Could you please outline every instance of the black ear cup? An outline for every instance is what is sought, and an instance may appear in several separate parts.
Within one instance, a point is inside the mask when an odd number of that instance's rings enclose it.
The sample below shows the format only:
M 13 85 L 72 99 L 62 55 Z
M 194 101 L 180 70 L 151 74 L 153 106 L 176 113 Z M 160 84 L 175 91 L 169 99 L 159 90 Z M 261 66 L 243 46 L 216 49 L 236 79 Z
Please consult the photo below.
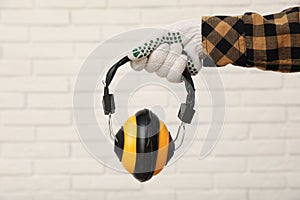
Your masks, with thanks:
M 132 174 L 135 178 L 141 182 L 144 182 L 149 180 L 160 172 L 173 156 L 175 147 L 173 140 L 166 126 L 154 113 L 147 109 L 144 109 L 139 111 L 133 116 L 128 119 L 121 128 L 116 135 L 114 150 L 117 156 L 127 171 Z

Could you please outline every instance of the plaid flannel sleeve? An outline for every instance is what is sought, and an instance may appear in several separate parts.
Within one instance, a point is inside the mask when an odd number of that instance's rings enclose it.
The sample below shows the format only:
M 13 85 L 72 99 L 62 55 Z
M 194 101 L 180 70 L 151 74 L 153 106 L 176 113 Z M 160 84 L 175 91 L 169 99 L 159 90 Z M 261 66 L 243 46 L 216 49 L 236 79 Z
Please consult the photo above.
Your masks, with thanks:
M 300 71 L 300 7 L 294 7 L 272 15 L 262 16 L 256 13 L 249 12 L 239 16 L 206 16 L 202 18 L 202 44 L 205 57 L 204 60 L 204 66 L 223 66 L 230 64 L 246 67 L 256 67 L 263 70 L 268 70 L 284 72 L 296 72 Z

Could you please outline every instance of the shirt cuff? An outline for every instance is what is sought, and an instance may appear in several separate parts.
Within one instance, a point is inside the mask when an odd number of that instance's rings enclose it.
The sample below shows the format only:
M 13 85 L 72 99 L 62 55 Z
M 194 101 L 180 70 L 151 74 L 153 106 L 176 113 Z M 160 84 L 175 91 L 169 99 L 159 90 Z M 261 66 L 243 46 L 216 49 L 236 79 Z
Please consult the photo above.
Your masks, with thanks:
M 244 33 L 244 21 L 242 20 L 242 16 L 237 16 L 233 17 L 229 16 L 202 16 L 202 44 L 204 56 L 203 66 L 224 66 L 230 64 L 242 66 L 246 66 L 246 47 Z

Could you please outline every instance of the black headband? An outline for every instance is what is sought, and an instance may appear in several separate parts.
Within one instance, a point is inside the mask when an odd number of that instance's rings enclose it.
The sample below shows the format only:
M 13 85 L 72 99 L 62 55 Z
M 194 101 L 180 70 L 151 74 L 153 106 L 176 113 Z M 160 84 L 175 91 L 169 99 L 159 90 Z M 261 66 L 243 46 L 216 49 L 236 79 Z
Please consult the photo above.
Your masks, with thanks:
M 180 109 L 178 115 L 178 117 L 182 122 L 190 124 L 195 112 L 194 108 L 195 102 L 195 90 L 194 83 L 189 72 L 187 68 L 186 68 L 182 74 L 184 83 L 185 83 L 185 87 L 187 92 L 186 102 L 181 104 Z M 115 111 L 115 107 L 114 98 L 113 94 L 109 94 L 109 86 L 111 83 L 117 71 L 121 66 L 130 61 L 130 59 L 126 55 L 109 69 L 106 75 L 104 90 L 103 101 L 102 100 L 104 112 L 105 115 L 110 115 L 114 113 Z

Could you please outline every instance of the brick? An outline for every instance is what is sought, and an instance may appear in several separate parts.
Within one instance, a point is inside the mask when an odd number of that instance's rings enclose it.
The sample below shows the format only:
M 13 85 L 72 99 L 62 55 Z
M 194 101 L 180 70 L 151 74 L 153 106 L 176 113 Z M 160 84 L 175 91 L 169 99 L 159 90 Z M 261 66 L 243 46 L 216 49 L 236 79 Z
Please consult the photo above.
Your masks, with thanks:
M 73 157 L 76 158 L 89 158 L 90 156 L 90 155 L 83 145 L 82 143 L 72 143 L 71 148 L 71 155 L 73 159 Z
M 44 192 L 35 192 L 33 196 L 33 200 L 48 199 L 50 195 L 51 196 L 51 200 L 84 200 L 101 199 L 99 200 L 105 199 L 105 192 L 103 191 L 60 191 L 62 192 L 56 191 L 52 192 L 46 191 Z
M 33 6 L 33 1 L 31 0 L 1 0 L 0 8 L 3 9 L 5 9 L 10 8 L 8 9 L 15 8 L 29 8 Z
M 109 0 L 109 6 L 112 7 L 119 7 L 123 8 L 124 7 L 126 8 L 131 7 L 129 8 L 136 7 L 140 8 L 143 7 L 148 7 L 152 8 L 155 7 L 159 7 L 168 6 L 168 7 L 172 6 L 176 6 L 177 4 L 177 0 L 164 0 L 166 1 L 154 0 L 150 1 L 144 0 L 136 1 L 136 2 L 128 0 Z
M 78 43 L 73 46 L 75 46 L 74 49 L 76 57 L 81 58 L 88 58 L 86 57 L 90 56 L 91 52 L 97 47 L 96 44 L 97 43 Z
M 8 193 L 0 194 L 0 199 L 11 200 L 19 200 L 28 199 L 32 199 L 32 195 L 29 193 L 24 192 L 20 192 L 18 193 Z
M 300 156 L 284 156 L 286 157 L 280 156 L 270 156 L 266 157 L 257 157 L 249 158 L 248 164 L 251 171 L 258 172 L 275 172 L 273 171 L 280 172 L 295 171 L 299 171 L 300 160 Z
M 22 78 L 24 77 L 19 77 L 17 78 L 14 77 L 10 78 L 1 78 L 0 81 L 0 91 L 3 92 L 5 91 L 10 92 L 63 92 L 68 90 L 68 80 L 64 78 L 50 78 L 44 77 L 46 78 L 36 77 L 30 77 Z
M 208 1 L 203 1 L 185 0 L 179 0 L 179 5 L 186 6 L 192 6 L 196 5 L 207 6 L 213 5 L 218 7 L 222 5 L 226 6 L 226 7 L 231 5 L 236 6 L 248 5 L 252 2 L 250 0 L 242 1 L 242 2 L 238 0 L 234 0 L 232 1 L 228 0 L 224 0 Z M 241 12 L 240 14 L 242 14 Z
M 278 157 L 273 157 L 270 156 L 266 157 L 261 157 L 249 158 L 248 164 L 251 171 L 258 172 L 264 172 L 281 171 L 287 169 L 286 164 L 287 160 L 282 156 L 283 157 L 276 156 Z
M 67 143 L 45 143 L 39 142 L 41 143 L 23 143 L 25 144 L 18 143 L 12 144 L 14 143 L 8 143 L 2 144 L 2 156 L 6 157 L 23 158 L 52 158 L 67 157 L 69 154 L 69 147 Z
M 284 76 L 283 78 L 284 88 L 299 88 L 300 86 L 300 81 L 297 75 L 298 74 L 289 74 L 289 76 Z
M 110 64 L 115 64 L 111 62 L 115 61 L 116 62 L 118 58 L 120 59 L 120 57 L 116 57 L 117 56 L 121 56 L 134 46 L 136 46 L 136 38 L 134 44 L 129 37 L 126 41 L 118 39 L 119 38 L 115 38 L 113 39 L 112 39 L 108 42 L 103 43 L 100 45 L 96 42 L 79 42 L 74 45 L 75 47 L 75 54 L 78 58 L 82 58 L 86 59 L 88 55 L 89 57 L 89 62 L 93 64 L 95 64 L 92 62 L 97 62 L 97 64 L 100 60 L 103 66 Z M 125 37 L 128 37 L 128 33 L 127 36 Z
M 64 126 L 65 127 L 59 126 L 56 127 L 52 126 L 47 126 L 45 127 L 37 127 L 37 140 L 44 141 L 63 141 L 67 142 L 72 141 L 78 141 L 79 139 L 74 127 Z
M 250 136 L 256 139 L 275 138 L 299 138 L 300 136 L 300 135 L 298 132 L 300 128 L 300 126 L 298 123 L 278 124 L 271 123 L 268 123 L 264 124 L 252 124 L 250 127 Z
M 29 94 L 27 98 L 27 103 L 28 107 L 33 108 L 71 108 L 72 106 L 72 95 L 70 94 Z
M 23 94 L 14 94 L 8 93 L 10 94 L 0 93 L 0 108 L 21 108 L 23 107 L 25 102 L 25 98 Z
M 133 30 L 138 28 L 142 28 L 141 26 L 137 25 L 106 25 L 102 27 L 102 33 L 103 39 L 109 39 L 116 35 L 118 35 L 124 32 Z
M 285 176 L 277 174 L 217 174 L 215 177 L 215 183 L 216 187 L 221 188 L 255 188 L 259 189 L 268 188 L 284 188 L 286 183 L 285 178 Z
M 102 93 L 100 88 L 102 87 L 97 88 L 97 85 L 95 84 L 92 85 L 91 82 L 91 80 L 95 80 L 95 76 L 78 76 L 78 78 L 77 79 L 71 78 L 70 80 L 71 90 L 76 92 L 76 96 L 77 94 L 81 95 L 82 93 L 91 94 L 91 92 L 99 91 L 99 93 Z M 89 102 L 89 101 L 80 103 L 85 104 Z M 101 84 L 100 80 L 99 82 L 99 86 Z M 86 84 L 86 83 L 90 83 L 90 84 Z
M 75 120 L 76 118 L 76 124 L 81 126 L 85 125 L 86 126 L 94 126 L 98 123 L 95 121 L 95 117 L 96 117 L 100 124 L 103 125 L 107 124 L 107 116 L 103 115 L 103 112 L 99 110 L 95 112 L 96 111 L 92 108 L 86 108 L 82 109 L 78 109 L 74 110 L 75 112 L 71 114 L 75 114 L 76 115 Z M 73 115 L 72 117 L 74 118 Z M 103 121 L 105 120 L 106 122 Z M 95 114 L 97 115 L 94 115 Z
M 103 95 L 102 94 L 103 90 L 101 81 L 104 77 L 105 75 L 104 74 L 106 71 L 101 72 L 103 73 L 103 77 L 99 77 L 98 73 L 94 73 L 94 75 L 85 75 L 79 76 L 77 79 L 71 78 L 70 79 L 72 91 L 74 89 L 75 92 L 75 85 L 76 87 L 76 92 L 80 95 L 84 95 L 84 93 L 91 94 L 91 91 L 94 96 L 95 91 L 100 93 L 97 94 Z M 116 77 L 120 81 L 113 81 L 110 86 L 112 88 L 116 88 L 115 91 L 118 91 L 118 96 L 122 96 L 124 95 L 128 96 L 128 91 L 133 91 L 136 89 L 136 85 L 139 80 L 140 80 L 140 76 L 137 76 L 137 74 L 131 74 L 124 76 L 120 76 L 120 74 L 117 74 Z M 98 83 L 94 85 L 90 84 L 92 83 L 94 84 L 95 83 L 90 81 L 95 79 L 97 79 Z M 124 107 L 125 106 L 121 106 L 125 104 L 127 108 L 127 104 L 125 103 L 124 103 L 120 105 L 119 109 Z M 86 72 L 89 73 L 91 72 Z
M 212 143 L 213 145 L 208 147 L 211 147 L 211 149 L 204 148 L 204 142 L 205 141 L 201 140 L 199 141 L 193 141 L 193 142 L 190 147 L 189 145 L 187 148 L 188 148 L 186 153 L 184 155 L 191 158 L 199 158 L 200 160 L 205 159 L 209 156 L 214 154 L 214 150 L 218 145 L 219 141 L 213 142 Z M 206 146 L 207 145 L 211 143 L 211 140 L 209 139 L 208 138 L 205 142 L 207 142 Z
M 287 185 L 292 188 L 300 188 L 300 174 L 292 173 L 293 174 L 289 174 L 287 177 Z
M 41 174 L 101 174 L 105 171 L 103 165 L 96 161 L 92 158 L 89 159 L 63 159 L 35 160 L 34 165 L 34 169 L 36 173 Z
M 297 140 L 291 139 L 287 141 L 287 151 L 291 154 L 300 154 L 300 141 L 299 139 Z
M 4 126 L 0 126 L 0 141 L 4 142 L 9 141 L 9 142 L 24 141 L 33 141 L 35 138 L 35 131 L 33 127 L 16 127 L 14 126 L 10 127 Z
M 85 6 L 85 0 L 51 0 L 37 0 L 36 3 L 39 7 L 46 8 L 81 8 Z
M 179 190 L 181 191 L 177 191 L 177 199 L 179 200 L 183 200 L 187 199 L 192 200 L 206 199 L 223 200 L 247 200 L 247 192 L 242 190 L 205 190 L 201 191 L 197 190 L 187 190 L 189 191 Z
M 287 156 L 287 157 L 285 161 L 286 168 L 291 171 L 299 171 L 300 161 L 300 156 L 298 155 L 294 155 L 290 156 Z
M 3 76 L 16 76 L 29 75 L 31 72 L 31 65 L 30 61 L 26 60 L 19 61 L 13 60 L 1 60 L 0 63 L 0 75 Z
M 248 9 L 249 5 L 245 6 L 244 5 L 241 11 L 241 6 L 237 5 L 238 6 L 230 5 L 232 6 L 227 6 L 223 5 L 225 6 L 213 6 L 211 9 L 211 15 L 231 16 L 238 16 L 247 11 L 251 9 Z M 256 68 L 244 68 L 244 72 L 246 73 L 249 71 L 257 73 L 259 73 L 260 70 Z M 225 67 L 226 68 L 232 68 L 232 70 L 242 70 L 243 68 L 239 66 L 235 66 L 230 65 Z M 240 2 L 241 4 L 244 2 Z
M 80 8 L 87 7 L 98 8 L 102 8 L 106 6 L 106 0 L 39 0 L 35 2 L 37 2 L 37 5 L 43 8 Z
M 1 17 L 0 21 L 4 24 L 14 24 L 27 25 L 25 24 L 32 25 L 61 25 L 69 23 L 69 18 L 68 11 L 62 10 L 49 10 L 41 11 L 23 10 L 13 11 L 5 10 L 1 12 Z
M 7 44 L 3 45 L 3 57 L 6 58 L 16 58 L 20 59 L 39 58 L 70 58 L 73 54 L 73 48 L 71 44 L 66 44 L 44 43 L 36 43 L 32 44 Z
M 272 139 L 273 138 L 285 138 L 286 136 L 286 129 L 284 125 L 282 124 L 278 124 L 271 123 L 267 124 L 252 124 L 250 127 L 250 134 L 253 138 L 258 139 L 264 138 L 268 138 Z
M 27 28 L 23 27 L 1 27 L 0 30 L 0 41 L 4 42 L 13 41 L 19 41 L 19 42 L 23 41 L 27 41 L 29 37 L 28 30 Z
M 72 185 L 74 190 L 85 189 L 95 189 L 100 190 L 98 189 L 111 190 L 136 190 L 141 189 L 141 185 L 140 184 L 136 184 L 137 182 L 128 174 L 124 175 L 103 175 L 99 176 L 93 175 L 94 176 L 85 175 L 81 175 L 81 176 L 77 175 L 73 176 Z
M 86 10 L 72 11 L 72 22 L 75 24 L 100 24 L 98 23 L 107 24 L 135 24 L 139 23 L 139 10 L 137 9 L 128 9 L 124 10 L 120 9 L 112 9 L 108 10 L 100 10 L 102 11 L 96 10 Z
M 215 103 L 214 106 L 224 106 L 222 105 L 228 106 L 232 106 L 239 105 L 240 103 L 240 93 L 227 91 L 225 93 L 225 102 L 220 101 Z M 200 93 L 199 104 L 200 105 L 212 105 L 212 98 L 209 93 L 205 93 L 207 94 L 204 96 Z M 199 94 L 197 94 L 198 96 L 199 98 Z M 207 96 L 208 95 L 210 96 Z
M 246 139 L 248 137 L 249 133 L 249 129 L 248 125 L 242 124 L 229 124 L 225 123 L 222 130 L 221 137 L 222 140 L 226 139 L 231 140 L 239 140 Z
M 10 110 L 12 111 L 3 111 L 1 116 L 5 116 L 2 120 L 4 124 L 8 124 L 33 125 L 40 125 L 59 124 L 70 124 L 71 120 L 71 115 L 69 111 L 59 111 L 39 110 L 32 110 L 14 111 Z
M 288 107 L 287 110 L 288 115 L 288 119 L 294 121 L 299 121 L 300 119 L 300 108 L 298 107 L 294 107 L 294 106 L 292 107 Z
M 249 200 L 263 200 L 267 199 L 278 200 L 287 199 L 292 200 L 296 200 L 298 199 L 300 195 L 300 191 L 298 190 L 278 190 L 272 189 L 274 190 L 250 190 L 249 193 Z
M 252 3 L 255 5 L 260 5 L 258 6 L 265 5 L 269 5 L 274 2 L 271 1 L 273 0 L 265 0 L 263 1 L 256 1 Z M 281 5 L 282 7 L 282 4 L 286 4 L 287 2 L 283 0 L 280 0 L 276 1 L 277 6 L 278 5 Z M 298 3 L 300 2 L 296 0 L 292 0 L 287 3 L 290 4 Z M 277 10 L 278 13 L 280 10 Z
M 147 187 L 147 188 L 156 189 L 166 188 L 173 189 L 201 189 L 199 188 L 207 189 L 212 187 L 212 177 L 211 175 L 203 174 L 195 174 L 191 175 L 175 174 L 167 175 L 163 176 L 161 173 L 160 178 L 154 179 L 153 178 L 151 182 L 148 182 Z
M 27 160 L 6 160 L 2 159 L 4 160 L 0 160 L 0 175 L 16 175 L 27 174 L 31 174 L 32 172 L 32 162 Z
M 61 41 L 65 42 L 68 41 L 77 41 L 75 42 L 84 41 L 100 41 L 101 37 L 100 28 L 88 26 L 81 27 L 77 26 L 75 27 L 44 27 L 35 27 L 30 29 L 31 39 L 33 41 Z
M 143 193 L 143 200 L 164 199 L 175 199 L 175 192 L 167 191 L 142 191 Z M 141 196 L 141 192 L 109 192 L 107 198 L 107 200 L 111 200 L 128 199 L 139 199 Z
M 289 91 L 283 90 L 285 91 L 247 91 L 242 93 L 242 103 L 246 105 L 298 105 L 299 103 L 298 97 L 300 96 L 300 92 L 296 91 Z
M 82 62 L 82 60 L 38 60 L 33 62 L 33 73 L 39 75 L 77 75 L 79 72 Z
M 247 124 L 241 124 L 235 123 L 233 124 L 226 123 L 217 125 L 223 127 L 220 133 L 220 138 L 222 141 L 227 140 L 229 141 L 234 140 L 243 140 L 248 138 L 248 129 L 249 129 Z M 210 124 L 202 124 L 197 127 L 199 130 L 196 132 L 200 132 L 196 135 L 196 139 L 201 141 L 205 140 L 206 137 L 207 139 L 207 135 L 210 128 Z M 203 113 L 199 114 L 202 115 L 202 114 Z
M 247 6 L 247 8 L 245 8 L 245 11 L 250 11 L 259 13 L 263 15 L 267 15 L 273 13 L 277 13 L 281 11 L 286 8 L 291 7 L 291 5 L 287 5 L 285 6 L 281 3 L 277 3 L 275 4 L 268 4 L 268 6 L 262 5 L 250 4 L 252 5 Z M 294 0 L 290 1 L 292 2 Z M 287 3 L 290 4 L 290 2 Z
M 226 111 L 226 121 L 229 122 L 280 122 L 285 121 L 286 117 L 286 113 L 284 108 L 276 107 L 251 107 L 231 108 L 229 107 Z
M 286 137 L 293 138 L 293 137 L 298 138 L 300 137 L 300 135 L 298 131 L 300 130 L 300 124 L 296 123 L 290 123 L 286 124 L 286 125 L 284 129 L 284 133 L 286 134 Z
M 246 159 L 236 158 L 208 158 L 201 160 L 194 158 L 181 158 L 179 162 L 179 172 L 184 173 L 191 173 L 202 172 L 206 173 L 212 172 L 210 173 L 219 172 L 242 172 L 246 170 Z
M 267 73 L 259 74 L 250 74 L 247 73 L 243 74 L 222 74 L 222 76 L 221 76 L 225 89 L 258 89 L 269 88 L 267 89 L 274 88 L 280 88 L 282 85 L 282 75 L 279 73 L 271 73 L 265 74 Z
M 169 23 L 174 23 L 178 20 L 178 16 L 180 16 L 180 20 L 193 19 L 197 19 L 198 17 L 200 21 L 199 13 L 201 13 L 201 15 L 205 15 L 209 14 L 209 10 L 207 8 L 201 7 L 194 7 L 192 8 L 157 8 L 145 9 L 141 9 L 141 18 L 143 23 L 147 24 L 151 24 L 159 25 Z
M 53 191 L 66 190 L 70 188 L 70 184 L 69 177 L 67 176 L 32 176 L 34 177 L 28 176 L 17 176 L 19 177 L 5 176 L 7 177 L 2 177 L 0 181 L 0 191 L 16 192 L 27 191 Z
M 249 155 L 282 155 L 285 151 L 285 145 L 284 140 L 280 140 L 266 141 L 259 140 L 260 141 L 220 141 L 216 146 L 212 153 L 218 155 L 242 156 Z
M 103 95 L 101 90 L 97 95 L 100 95 L 100 96 L 95 96 L 95 99 L 94 99 L 87 100 L 88 93 L 76 93 L 76 97 L 75 96 L 75 95 L 71 98 L 73 99 L 71 100 L 75 102 L 74 99 L 76 98 L 80 98 L 82 100 L 76 102 L 76 103 L 73 103 L 72 107 L 75 108 L 87 108 L 102 109 L 102 104 L 101 99 L 102 101 L 102 97 L 101 95 Z M 84 99 L 86 100 L 83 100 Z M 95 100 L 95 103 L 94 101 Z M 102 111 L 101 112 L 102 114 Z
M 86 7 L 91 8 L 102 8 L 107 6 L 107 0 L 86 0 Z
M 202 140 L 201 141 L 205 139 L 207 135 L 207 133 L 210 127 L 208 126 L 210 125 L 205 124 L 204 126 L 204 124 L 200 126 L 201 125 L 194 124 L 193 126 L 193 124 L 189 126 L 193 127 L 192 130 L 197 130 L 197 133 L 199 134 L 196 134 L 194 140 L 195 138 L 195 142 L 198 142 L 198 140 Z

